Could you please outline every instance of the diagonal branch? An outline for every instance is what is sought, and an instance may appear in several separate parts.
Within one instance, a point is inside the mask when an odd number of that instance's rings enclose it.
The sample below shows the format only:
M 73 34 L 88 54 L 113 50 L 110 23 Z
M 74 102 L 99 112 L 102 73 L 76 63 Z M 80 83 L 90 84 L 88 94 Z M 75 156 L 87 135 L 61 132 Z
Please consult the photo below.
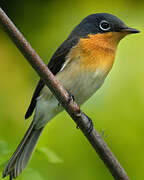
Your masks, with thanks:
M 126 173 L 107 145 L 95 129 L 92 130 L 91 133 L 86 133 L 90 127 L 91 126 L 90 119 L 81 111 L 79 107 L 76 103 L 75 101 L 70 101 L 72 102 L 68 103 L 69 99 L 69 95 L 67 91 L 63 88 L 55 78 L 48 68 L 44 63 L 42 60 L 23 36 L 1 8 L 0 9 L 0 23 L 3 27 L 6 32 L 18 48 L 38 74 L 44 81 L 45 83 L 49 88 L 58 100 L 69 114 L 85 135 L 86 137 L 93 147 L 105 164 L 113 176 L 116 180 L 129 180 L 129 179 Z

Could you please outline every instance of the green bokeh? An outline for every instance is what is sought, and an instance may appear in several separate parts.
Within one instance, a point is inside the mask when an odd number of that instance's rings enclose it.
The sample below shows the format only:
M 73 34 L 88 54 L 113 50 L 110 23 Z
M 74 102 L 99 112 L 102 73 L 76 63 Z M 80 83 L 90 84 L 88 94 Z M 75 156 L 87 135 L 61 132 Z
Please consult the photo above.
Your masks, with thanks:
M 134 180 L 143 179 L 144 159 L 143 151 L 144 147 L 144 60 L 144 53 L 143 49 L 144 43 L 143 29 L 144 25 L 144 14 L 143 9 L 144 5 L 143 1 L 126 0 L 111 1 L 101 1 L 93 0 L 85 1 L 81 0 L 77 1 L 33 0 L 26 1 L 10 0 L 0 1 L 6 11 L 34 48 L 40 55 L 46 63 L 47 63 L 56 49 L 68 35 L 75 25 L 79 23 L 81 19 L 89 14 L 99 12 L 106 12 L 114 14 L 121 18 L 127 24 L 142 31 L 140 34 L 132 35 L 127 37 L 121 41 L 118 49 L 114 66 L 103 86 L 82 108 L 93 120 L 94 125 L 99 132 L 104 131 L 104 138 L 109 146 L 129 175 L 130 179 Z M 75 124 L 64 111 L 48 124 L 38 144 L 38 148 L 46 147 L 53 151 L 56 155 L 62 159 L 62 163 L 52 163 L 38 153 L 34 153 L 30 163 L 18 180 L 34 179 L 39 180 L 44 179 L 56 180 L 60 179 L 65 180 L 86 180 L 90 179 L 105 180 L 109 180 L 113 179 L 103 163 L 96 154 L 81 132 L 75 128 Z M 25 121 L 24 116 L 34 89 L 39 78 L 4 32 L 0 29 L 0 99 L 0 141 L 7 141 L 12 153 L 19 142 L 30 124 L 30 120 Z

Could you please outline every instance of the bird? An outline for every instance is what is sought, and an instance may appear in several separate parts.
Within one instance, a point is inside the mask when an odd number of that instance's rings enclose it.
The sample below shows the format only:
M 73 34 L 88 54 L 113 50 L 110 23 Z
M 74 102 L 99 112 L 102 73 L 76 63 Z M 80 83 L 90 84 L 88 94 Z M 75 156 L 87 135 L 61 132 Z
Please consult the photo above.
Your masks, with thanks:
M 139 30 L 132 28 L 128 26 L 122 21 L 117 17 L 111 14 L 107 13 L 98 13 L 89 15 L 80 22 L 72 31 L 68 37 L 59 47 L 55 52 L 48 64 L 48 67 L 55 77 L 60 83 L 74 98 L 78 105 L 82 105 L 84 103 L 101 87 L 113 65 L 118 45 L 121 39 L 123 39 L 126 35 L 140 32 Z M 36 145 L 39 138 L 47 123 L 63 110 L 63 106 L 58 106 L 58 102 L 54 95 L 51 92 L 42 79 L 40 79 L 37 85 L 33 95 L 29 106 L 27 111 L 25 115 L 25 119 L 29 118 L 34 112 L 33 119 L 30 126 L 22 140 L 10 159 L 6 165 L 3 172 L 3 177 L 9 176 L 11 180 L 17 177 L 24 169 L 28 163 Z

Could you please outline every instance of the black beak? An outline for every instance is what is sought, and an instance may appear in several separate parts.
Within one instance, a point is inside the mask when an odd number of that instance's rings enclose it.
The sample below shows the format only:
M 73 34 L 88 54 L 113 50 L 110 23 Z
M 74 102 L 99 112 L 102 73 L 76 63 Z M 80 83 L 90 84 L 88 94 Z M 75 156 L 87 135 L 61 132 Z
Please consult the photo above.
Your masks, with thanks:
M 121 29 L 121 32 L 134 33 L 139 33 L 140 31 L 136 29 L 128 27 Z

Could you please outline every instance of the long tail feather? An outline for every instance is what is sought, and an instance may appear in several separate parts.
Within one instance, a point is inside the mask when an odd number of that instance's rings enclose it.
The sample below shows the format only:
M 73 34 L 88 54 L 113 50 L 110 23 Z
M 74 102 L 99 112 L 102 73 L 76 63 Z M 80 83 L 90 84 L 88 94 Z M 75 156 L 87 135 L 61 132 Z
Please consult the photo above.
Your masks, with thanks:
M 36 144 L 43 129 L 44 128 L 39 129 L 35 129 L 35 127 L 34 123 L 32 123 L 26 133 L 21 142 L 12 156 L 8 162 L 3 172 L 3 177 L 9 175 L 11 180 L 14 178 L 15 178 L 21 173 L 28 163 L 33 151 Z

